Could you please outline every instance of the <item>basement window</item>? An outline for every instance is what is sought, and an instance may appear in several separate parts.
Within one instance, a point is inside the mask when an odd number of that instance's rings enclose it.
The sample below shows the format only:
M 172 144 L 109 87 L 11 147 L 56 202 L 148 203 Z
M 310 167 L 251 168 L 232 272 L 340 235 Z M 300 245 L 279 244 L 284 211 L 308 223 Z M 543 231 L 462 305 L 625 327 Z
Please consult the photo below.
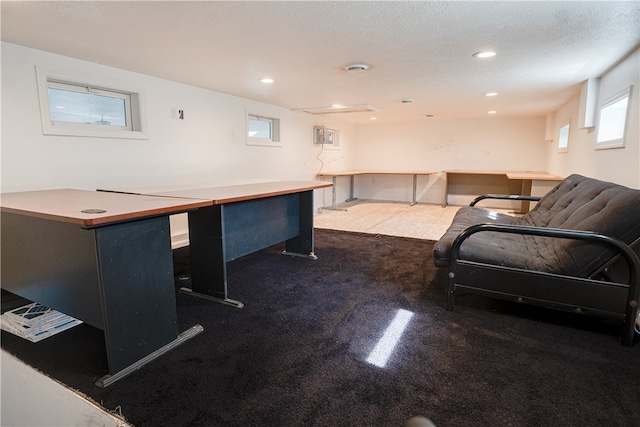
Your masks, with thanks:
M 598 127 L 596 145 L 596 149 L 603 149 L 624 147 L 624 141 L 628 111 L 629 102 L 631 91 L 631 86 L 630 86 L 606 100 L 600 106 Z
M 142 125 L 142 108 L 140 91 L 134 91 L 106 82 L 95 82 L 79 81 L 67 77 L 45 73 L 38 71 L 38 83 L 43 134 L 52 135 L 146 139 Z
M 249 114 L 247 116 L 247 145 L 277 146 L 281 146 L 280 141 L 280 119 Z
M 559 128 L 558 141 L 558 152 L 560 153 L 564 153 L 568 151 L 570 124 L 567 124 Z

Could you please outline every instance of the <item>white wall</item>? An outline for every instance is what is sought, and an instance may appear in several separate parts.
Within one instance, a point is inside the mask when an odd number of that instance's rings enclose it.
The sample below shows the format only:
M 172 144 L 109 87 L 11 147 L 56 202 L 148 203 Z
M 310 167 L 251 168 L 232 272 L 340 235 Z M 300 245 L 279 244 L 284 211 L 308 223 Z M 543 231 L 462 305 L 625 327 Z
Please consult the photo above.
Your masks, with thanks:
M 316 172 L 346 169 L 419 170 L 471 169 L 500 170 L 543 170 L 563 176 L 575 172 L 632 186 L 640 187 L 639 111 L 638 106 L 638 50 L 601 78 L 600 99 L 604 99 L 629 84 L 634 84 L 626 148 L 594 151 L 595 131 L 571 129 L 569 153 L 557 154 L 555 148 L 556 141 L 545 142 L 546 119 L 542 117 L 439 121 L 425 119 L 416 123 L 349 125 L 332 118 L 333 122 L 290 110 L 199 88 L 8 44 L 2 42 L 2 192 L 65 187 L 91 189 L 102 187 L 127 187 L 207 184 L 252 179 L 315 179 Z M 35 66 L 63 74 L 71 73 L 124 82 L 142 87 L 145 93 L 149 140 L 138 140 L 45 136 L 41 130 L 35 70 Z M 411 198 L 411 176 L 365 176 L 357 179 L 357 195 L 362 198 L 405 201 Z M 244 139 L 246 111 L 279 117 L 282 121 L 282 148 L 247 146 Z M 418 201 L 439 204 L 443 187 L 442 178 L 435 176 L 419 178 Z M 312 128 L 316 124 L 340 130 L 340 149 L 328 149 L 312 144 Z M 579 94 L 555 112 L 555 126 L 569 118 L 574 124 L 578 121 L 579 99 Z M 331 203 L 331 190 L 316 190 L 316 207 Z M 338 201 L 346 199 L 349 181 L 343 179 L 339 181 Z M 171 106 L 185 110 L 185 121 L 170 119 Z M 171 224 L 180 234 L 185 232 L 186 222 L 180 220 Z
M 2 191 L 11 191 L 66 187 L 93 189 L 102 186 L 140 186 L 224 181 L 239 179 L 314 179 L 319 166 L 315 158 L 319 147 L 312 145 L 312 127 L 319 121 L 312 116 L 211 91 L 4 43 L 2 45 Z M 141 87 L 145 94 L 149 140 L 47 136 L 42 134 L 35 74 L 36 66 L 66 74 L 74 74 L 125 82 Z M 245 144 L 245 110 L 280 117 L 282 122 L 282 148 L 251 146 Z M 341 128 L 341 151 L 324 151 L 325 162 L 343 164 L 353 149 L 353 131 L 345 124 Z M 179 107 L 185 111 L 185 120 L 170 119 L 170 107 Z
M 547 143 L 547 156 L 548 172 L 563 176 L 576 173 L 618 183 L 624 185 L 635 188 L 640 188 L 640 96 L 639 88 L 640 83 L 640 50 L 637 50 L 602 76 L 598 94 L 598 104 L 632 84 L 631 102 L 627 125 L 625 147 L 605 150 L 595 150 L 596 128 L 578 129 L 578 115 L 580 103 L 580 95 L 576 96 L 555 112 L 554 129 L 554 141 Z M 565 154 L 556 152 L 558 128 L 570 121 L 571 125 L 568 150 Z
M 423 122 L 388 125 L 371 125 L 358 127 L 357 134 L 355 166 L 360 169 L 438 171 L 452 169 L 477 170 L 505 170 L 544 171 L 546 166 L 544 132 L 545 134 L 545 117 L 519 118 L 494 118 L 485 119 L 430 121 L 426 118 Z M 357 192 L 360 197 L 393 200 L 411 200 L 411 177 L 365 176 L 358 179 Z M 418 201 L 433 203 L 440 203 L 443 189 L 443 181 L 439 175 L 419 178 Z
M 340 122 L 329 123 L 307 114 L 203 89 L 5 43 L 2 43 L 2 161 L 1 182 L 2 192 L 63 188 L 80 189 L 154 187 L 173 185 L 206 185 L 243 180 L 276 180 L 280 179 L 313 180 L 321 165 L 318 157 L 321 147 L 312 143 L 312 129 L 314 125 L 325 125 L 340 131 L 340 149 L 324 149 L 319 157 L 327 168 L 341 169 L 352 167 L 349 159 L 353 159 L 355 128 Z M 36 78 L 36 67 L 55 73 L 126 83 L 141 88 L 145 97 L 149 140 L 49 136 L 42 133 Z M 281 118 L 281 147 L 248 146 L 245 140 L 246 112 Z M 182 235 L 187 230 L 184 215 L 172 219 L 172 235 Z M 315 190 L 315 204 L 319 206 L 331 203 L 331 190 Z M 170 119 L 171 107 L 178 107 L 185 112 L 185 120 Z

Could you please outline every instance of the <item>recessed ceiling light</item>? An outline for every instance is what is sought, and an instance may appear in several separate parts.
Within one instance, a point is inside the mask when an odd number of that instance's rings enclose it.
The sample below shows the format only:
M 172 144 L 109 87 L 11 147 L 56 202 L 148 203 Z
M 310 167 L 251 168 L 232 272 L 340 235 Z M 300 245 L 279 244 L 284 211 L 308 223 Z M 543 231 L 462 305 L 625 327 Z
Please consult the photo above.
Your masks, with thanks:
M 373 120 L 371 121 L 377 120 L 377 117 L 369 117 L 369 120 Z
M 430 118 L 436 117 L 435 116 L 435 114 L 426 114 L 425 117 Z
M 496 92 L 487 92 L 489 93 L 485 93 L 484 96 L 491 97 L 497 96 L 499 94 Z
M 410 98 L 404 98 L 406 99 L 402 99 L 401 102 L 405 104 L 409 104 L 414 102 L 414 100 Z
M 266 84 L 274 83 L 273 82 L 275 81 L 271 78 L 263 78 L 259 81 Z
M 480 51 L 482 52 L 477 52 L 472 55 L 473 57 L 482 58 L 488 58 L 492 57 L 496 55 L 496 52 L 492 51 Z
M 352 73 L 359 73 L 367 71 L 369 67 L 367 65 L 363 64 L 353 64 L 345 67 L 344 68 L 347 72 Z
M 491 110 L 486 113 L 490 114 L 495 114 L 498 112 L 495 110 Z

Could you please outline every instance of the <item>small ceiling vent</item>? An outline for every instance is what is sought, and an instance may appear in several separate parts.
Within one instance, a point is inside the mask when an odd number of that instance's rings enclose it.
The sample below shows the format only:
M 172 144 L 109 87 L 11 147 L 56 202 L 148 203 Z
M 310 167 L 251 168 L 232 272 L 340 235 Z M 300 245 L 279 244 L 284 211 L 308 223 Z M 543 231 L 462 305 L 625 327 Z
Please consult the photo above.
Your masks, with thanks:
M 345 70 L 350 73 L 361 73 L 367 71 L 369 67 L 367 65 L 363 64 L 353 64 L 345 67 Z

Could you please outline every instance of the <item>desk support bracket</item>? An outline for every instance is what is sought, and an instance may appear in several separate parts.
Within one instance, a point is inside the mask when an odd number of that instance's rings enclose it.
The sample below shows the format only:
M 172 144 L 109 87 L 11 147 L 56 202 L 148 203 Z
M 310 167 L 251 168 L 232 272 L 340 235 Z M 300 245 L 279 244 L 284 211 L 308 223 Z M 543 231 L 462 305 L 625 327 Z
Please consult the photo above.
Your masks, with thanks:
M 178 291 L 184 294 L 208 300 L 214 302 L 229 306 L 240 309 L 240 308 L 244 307 L 244 303 L 239 301 L 227 298 L 220 298 L 215 296 L 197 292 L 195 292 L 190 288 L 183 287 Z
M 287 251 L 283 251 L 281 254 L 295 257 L 299 257 L 309 259 L 316 260 L 319 258 L 314 254 L 316 253 L 310 252 L 309 254 L 299 253 Z
M 201 325 L 197 324 L 179 334 L 177 338 L 159 349 L 114 374 L 108 374 L 100 378 L 95 384 L 97 387 L 104 388 L 110 385 L 132 373 L 138 370 L 147 364 L 203 331 L 204 329 Z
M 410 206 L 413 206 L 417 204 L 417 174 L 413 174 L 412 185 L 412 200 L 410 204 Z
M 332 184 L 333 182 L 332 191 L 332 201 L 331 206 L 325 206 L 320 209 L 326 210 L 330 210 L 347 211 L 347 209 L 345 208 L 338 208 L 336 202 L 336 194 L 337 180 L 337 176 L 334 175 L 332 178 Z M 353 195 L 353 177 L 351 177 L 351 197 L 345 201 L 354 200 L 352 197 Z

